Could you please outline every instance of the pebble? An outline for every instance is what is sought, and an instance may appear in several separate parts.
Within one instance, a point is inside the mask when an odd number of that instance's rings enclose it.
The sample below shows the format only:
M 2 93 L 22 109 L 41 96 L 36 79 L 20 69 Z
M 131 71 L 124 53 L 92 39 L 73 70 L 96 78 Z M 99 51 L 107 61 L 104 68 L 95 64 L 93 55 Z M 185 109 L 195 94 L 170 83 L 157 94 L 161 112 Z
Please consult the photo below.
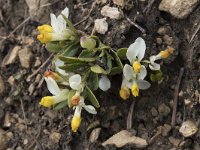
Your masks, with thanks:
M 153 117 L 156 117 L 158 114 L 158 112 L 155 107 L 152 107 L 151 109 L 151 113 Z
M 8 84 L 9 82 L 10 86 L 13 86 L 15 82 L 15 78 L 12 76 L 11 75 L 8 79 Z
M 173 38 L 167 35 L 164 35 L 163 38 L 164 43 L 167 45 L 172 45 L 173 41 Z
M 0 131 L 0 150 L 4 150 L 6 147 L 7 138 L 5 133 L 1 128 Z
M 95 31 L 101 34 L 105 34 L 108 30 L 108 23 L 106 22 L 106 18 L 102 18 L 104 19 L 96 19 L 95 22 Z
M 58 143 L 60 141 L 61 135 L 61 134 L 57 132 L 53 132 L 53 134 L 52 132 L 49 138 L 53 141 L 51 142 Z
M 180 133 L 185 137 L 189 137 L 195 134 L 198 130 L 197 125 L 196 127 L 195 123 L 189 120 L 188 120 L 184 122 L 183 122 L 179 130 Z
M 9 52 L 4 58 L 1 65 L 4 67 L 4 66 L 14 63 L 16 61 L 17 55 L 19 51 L 21 48 L 20 46 L 16 46 L 10 51 Z
M 5 88 L 3 80 L 1 76 L 0 77 L 0 95 L 3 93 Z
M 33 55 L 31 51 L 28 47 L 26 47 L 24 48 L 18 52 L 18 55 L 20 60 L 21 66 L 25 68 L 29 68 L 30 67 L 30 63 L 32 55 Z
M 199 2 L 199 0 L 162 0 L 159 6 L 159 10 L 168 12 L 173 16 L 177 18 L 182 19 L 186 18 L 193 10 L 198 4 Z
M 108 17 L 112 19 L 119 19 L 120 17 L 120 13 L 117 7 L 110 7 L 107 5 L 105 6 L 101 9 L 101 14 L 106 17 Z

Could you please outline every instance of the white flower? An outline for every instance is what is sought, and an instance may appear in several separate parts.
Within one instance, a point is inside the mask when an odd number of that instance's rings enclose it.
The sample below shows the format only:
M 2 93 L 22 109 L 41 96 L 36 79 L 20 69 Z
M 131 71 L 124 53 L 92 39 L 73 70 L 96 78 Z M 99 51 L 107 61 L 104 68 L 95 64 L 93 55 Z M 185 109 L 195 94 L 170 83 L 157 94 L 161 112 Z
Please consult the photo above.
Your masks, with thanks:
M 44 77 L 45 80 L 47 84 L 47 87 L 50 92 L 53 96 L 46 96 L 41 99 L 40 104 L 41 105 L 45 107 L 51 107 L 51 106 L 56 104 L 65 100 L 67 100 L 68 90 L 69 89 L 60 89 L 57 84 L 55 80 L 51 77 Z
M 135 73 L 140 73 L 141 69 L 143 68 L 143 69 L 145 68 L 146 70 L 145 66 L 141 65 L 140 61 L 141 63 L 141 61 L 144 57 L 145 52 L 146 48 L 146 45 L 144 40 L 140 37 L 138 37 L 133 44 L 130 45 L 128 49 L 126 54 L 127 58 L 130 62 L 130 63 L 132 66 Z
M 124 99 L 126 99 L 126 95 L 129 95 L 123 92 L 128 92 L 127 89 L 131 89 L 132 93 L 132 95 L 136 97 L 139 93 L 139 89 L 140 89 L 144 90 L 149 88 L 150 87 L 150 83 L 147 81 L 143 79 L 146 77 L 147 73 L 146 68 L 142 66 L 140 72 L 141 73 L 136 74 L 133 69 L 130 65 L 126 64 L 123 69 L 123 79 L 121 87 L 121 90 L 124 90 L 120 92 L 120 96 Z
M 104 91 L 108 91 L 106 90 L 110 89 L 111 85 L 110 81 L 107 76 L 103 75 L 102 75 L 99 81 L 99 88 Z

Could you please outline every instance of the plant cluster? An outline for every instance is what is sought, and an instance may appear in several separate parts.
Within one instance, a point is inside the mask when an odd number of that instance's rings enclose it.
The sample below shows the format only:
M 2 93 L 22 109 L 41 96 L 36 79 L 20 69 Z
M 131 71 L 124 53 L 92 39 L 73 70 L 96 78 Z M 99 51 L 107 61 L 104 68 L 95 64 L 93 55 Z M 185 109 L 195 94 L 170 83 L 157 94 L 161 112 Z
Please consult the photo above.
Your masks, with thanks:
M 148 60 L 144 60 L 144 58 L 146 47 L 145 41 L 140 37 L 137 38 L 134 43 L 127 48 L 121 48 L 116 50 L 102 43 L 97 36 L 91 36 L 75 29 L 73 25 L 68 18 L 69 14 L 68 8 L 65 8 L 57 18 L 54 14 L 50 14 L 51 21 L 51 25 L 45 24 L 38 27 L 39 32 L 40 34 L 36 37 L 41 43 L 45 44 L 46 49 L 51 52 L 56 53 L 52 63 L 55 65 L 55 71 L 45 71 L 44 76 L 49 92 L 54 96 L 46 96 L 42 98 L 39 104 L 45 107 L 51 108 L 52 107 L 56 110 L 63 108 L 67 106 L 74 109 L 74 114 L 71 123 L 71 128 L 73 132 L 77 131 L 81 123 L 81 111 L 83 109 L 92 114 L 96 114 L 97 112 L 95 108 L 99 108 L 100 106 L 98 101 L 93 92 L 99 88 L 103 91 L 107 91 L 111 87 L 111 83 L 109 79 L 110 76 L 123 73 L 121 88 L 119 92 L 120 97 L 124 100 L 127 100 L 131 94 L 135 97 L 139 95 L 139 91 L 149 88 L 151 84 L 144 79 L 147 75 L 147 66 L 152 72 L 149 78 L 153 81 L 157 81 L 161 82 L 163 79 L 162 73 L 160 70 L 160 65 L 156 60 L 167 58 L 173 52 L 173 48 L 169 47 L 165 50 L 156 55 L 151 56 Z M 125 63 L 127 58 L 130 63 L 123 66 L 122 59 Z M 84 100 L 89 100 L 92 105 L 86 105 Z

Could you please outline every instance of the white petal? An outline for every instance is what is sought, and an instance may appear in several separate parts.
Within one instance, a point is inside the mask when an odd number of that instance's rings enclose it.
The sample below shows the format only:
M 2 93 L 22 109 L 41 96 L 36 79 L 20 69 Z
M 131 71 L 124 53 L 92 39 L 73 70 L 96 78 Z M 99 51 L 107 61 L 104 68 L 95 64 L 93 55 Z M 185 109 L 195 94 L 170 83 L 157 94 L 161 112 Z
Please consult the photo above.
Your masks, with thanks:
M 55 32 L 59 32 L 59 28 L 57 19 L 55 15 L 51 13 L 50 15 L 51 21 L 51 25 L 54 31 Z
M 141 68 L 140 73 L 138 73 L 138 79 L 139 79 L 143 80 L 146 76 L 147 75 L 147 71 L 144 65 L 142 65 Z
M 141 37 L 137 38 L 135 42 L 139 43 L 137 45 L 137 47 L 134 47 L 138 49 L 137 52 L 138 50 L 137 56 L 139 61 L 140 61 L 144 58 L 146 47 L 145 41 L 144 41 Z
M 130 65 L 126 64 L 125 65 L 123 69 L 123 74 L 125 78 L 125 79 L 129 81 L 129 80 L 133 79 L 134 75 L 134 73 L 133 69 Z
M 127 58 L 130 62 L 132 64 L 134 60 L 135 60 L 138 53 L 138 51 L 137 46 L 138 48 L 137 44 L 138 45 L 135 41 L 135 43 L 131 44 L 128 48 L 126 55 Z
M 47 87 L 51 94 L 55 95 L 59 95 L 61 91 L 56 82 L 53 78 L 49 77 L 45 77 L 45 80 L 47 84 Z
M 154 71 L 159 70 L 160 70 L 160 64 L 156 63 L 152 63 L 154 64 L 149 64 L 149 68 L 152 70 L 156 70 Z
M 102 75 L 99 81 L 99 88 L 104 91 L 107 91 L 111 86 L 110 80 L 109 80 L 107 76 L 103 75 Z
M 67 19 L 69 16 L 69 8 L 67 7 L 60 13 L 63 14 L 65 16 L 66 16 Z
M 97 114 L 97 112 L 93 106 L 91 105 L 84 105 L 84 109 L 88 112 L 92 114 Z
M 139 89 L 140 89 L 144 90 L 149 88 L 151 85 L 148 81 L 144 80 L 137 80 L 137 85 L 138 83 Z
M 71 88 L 75 90 L 80 90 L 82 86 L 81 85 L 81 76 L 78 74 L 76 74 L 74 75 L 69 78 L 69 83 Z

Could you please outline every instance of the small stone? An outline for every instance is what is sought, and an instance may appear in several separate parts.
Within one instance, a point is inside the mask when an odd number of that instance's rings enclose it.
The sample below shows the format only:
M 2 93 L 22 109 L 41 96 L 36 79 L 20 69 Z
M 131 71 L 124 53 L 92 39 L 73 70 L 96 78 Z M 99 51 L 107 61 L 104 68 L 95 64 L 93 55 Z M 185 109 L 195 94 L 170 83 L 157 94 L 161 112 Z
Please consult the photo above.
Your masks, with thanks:
M 198 129 L 194 122 L 193 122 L 189 120 L 188 120 L 184 122 L 183 121 L 181 128 L 180 127 L 179 132 L 185 137 L 189 137 L 195 134 L 198 130 Z
M 160 35 L 165 35 L 167 31 L 167 28 L 163 26 L 162 26 L 158 29 L 157 33 Z
M 164 124 L 164 126 L 162 128 L 162 136 L 166 137 L 167 135 L 168 137 L 170 130 L 171 132 L 172 127 L 170 125 L 166 124 Z
M 156 43 L 160 45 L 162 44 L 162 39 L 160 38 L 156 38 Z
M 61 135 L 60 133 L 54 132 L 52 134 L 51 132 L 50 139 L 53 141 L 51 142 L 58 143 L 60 141 Z
M 89 140 L 91 143 L 94 143 L 98 138 L 100 134 L 101 128 L 95 128 L 97 129 L 93 129 L 90 135 Z
M 11 75 L 8 79 L 8 84 L 9 82 L 10 86 L 13 86 L 15 82 L 15 78 L 12 76 Z
M 119 19 L 120 17 L 120 13 L 118 9 L 119 8 L 114 7 L 110 7 L 107 5 L 105 6 L 101 9 L 101 14 L 104 16 L 108 17 L 112 19 Z
M 193 10 L 198 4 L 199 2 L 199 0 L 162 0 L 159 6 L 159 10 L 168 12 L 173 16 L 177 18 L 182 19 L 186 18 Z
M 155 107 L 152 107 L 151 112 L 152 116 L 155 117 L 158 115 L 158 112 Z
M 170 109 L 166 104 L 162 103 L 163 104 L 159 105 L 158 110 L 160 115 L 162 116 L 166 116 L 170 113 Z
M 3 93 L 5 88 L 3 80 L 1 76 L 0 77 L 0 95 Z
M 31 83 L 28 89 L 30 97 L 32 95 L 35 89 L 35 87 L 34 83 Z
M 31 51 L 28 47 L 25 47 L 25 48 L 19 51 L 18 54 L 20 60 L 21 66 L 25 68 L 29 68 L 30 67 L 30 63 L 32 55 L 33 55 Z
M 125 3 L 125 0 L 112 0 L 114 4 L 119 5 L 117 6 L 122 6 L 123 7 Z
M 28 144 L 28 139 L 24 139 L 23 144 L 26 145 Z
M 104 19 L 96 19 L 95 22 L 95 31 L 96 31 L 101 34 L 105 34 L 108 30 L 108 23 L 106 22 L 106 18 L 102 18 Z
M 34 67 L 37 67 L 41 65 L 42 63 L 39 57 L 36 57 L 36 61 L 35 62 Z
M 163 37 L 164 43 L 168 45 L 172 45 L 173 41 L 173 38 L 167 35 L 164 35 Z
M 0 131 L 0 150 L 4 150 L 6 147 L 7 138 L 5 133 L 1 128 Z
M 1 65 L 4 67 L 4 66 L 14 63 L 17 57 L 17 55 L 19 51 L 21 48 L 20 46 L 16 46 L 10 51 L 9 52 L 5 57 L 3 60 Z
M 170 144 L 171 142 L 174 146 L 178 147 L 181 141 L 180 139 L 175 138 L 171 136 L 169 138 Z

